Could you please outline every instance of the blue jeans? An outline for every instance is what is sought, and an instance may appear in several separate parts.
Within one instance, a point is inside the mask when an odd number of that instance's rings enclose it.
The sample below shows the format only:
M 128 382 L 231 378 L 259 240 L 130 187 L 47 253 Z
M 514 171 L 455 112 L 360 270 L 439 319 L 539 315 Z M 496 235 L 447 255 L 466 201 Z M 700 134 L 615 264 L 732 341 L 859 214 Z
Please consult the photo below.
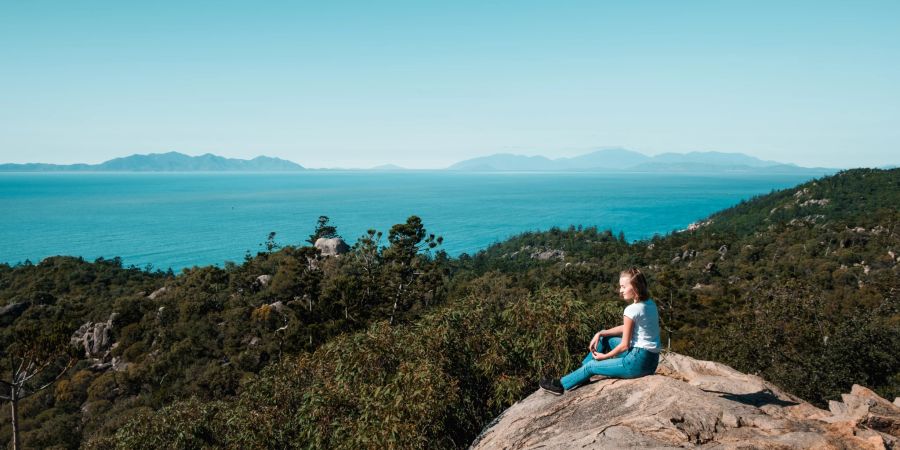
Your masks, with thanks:
M 583 359 L 581 367 L 562 377 L 561 384 L 567 390 L 586 382 L 594 375 L 602 375 L 615 378 L 635 378 L 655 373 L 659 359 L 659 354 L 640 348 L 632 348 L 612 358 L 598 361 L 594 359 L 590 353 Z M 621 337 L 602 337 L 598 345 L 598 351 L 605 354 L 621 343 Z

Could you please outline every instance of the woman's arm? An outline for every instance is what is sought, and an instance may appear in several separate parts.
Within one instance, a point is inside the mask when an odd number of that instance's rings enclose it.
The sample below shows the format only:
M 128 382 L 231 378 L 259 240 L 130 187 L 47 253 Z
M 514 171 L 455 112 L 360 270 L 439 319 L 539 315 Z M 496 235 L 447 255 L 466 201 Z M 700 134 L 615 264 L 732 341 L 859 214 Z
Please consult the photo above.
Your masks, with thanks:
M 590 342 L 589 347 L 589 352 L 595 352 L 600 341 L 600 337 L 606 337 L 621 336 L 622 334 L 623 326 L 622 325 L 609 329 L 605 329 L 600 331 L 595 334 Z
M 623 325 L 620 325 L 610 329 L 603 330 L 599 332 L 600 336 L 604 337 L 611 336 L 621 336 L 623 333 Z
M 594 359 L 598 360 L 609 359 L 625 351 L 627 351 L 630 345 L 631 337 L 633 330 L 634 323 L 632 319 L 626 316 L 623 316 L 623 325 L 615 328 L 612 330 L 621 329 L 622 331 L 622 340 L 618 345 L 605 354 L 597 352 L 593 352 Z
M 589 347 L 589 352 L 593 353 L 597 351 L 597 347 L 599 344 L 601 337 L 606 337 L 621 336 L 623 333 L 623 325 L 622 325 L 609 329 L 605 329 L 600 331 L 595 334 L 590 342 Z

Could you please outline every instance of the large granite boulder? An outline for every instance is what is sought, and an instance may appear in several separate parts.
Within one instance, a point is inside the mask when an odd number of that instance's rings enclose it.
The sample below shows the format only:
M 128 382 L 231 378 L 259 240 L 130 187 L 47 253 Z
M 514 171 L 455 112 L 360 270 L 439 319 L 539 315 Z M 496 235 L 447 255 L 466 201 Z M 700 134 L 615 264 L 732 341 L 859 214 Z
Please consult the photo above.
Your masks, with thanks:
M 253 283 L 252 282 L 252 287 L 257 290 L 265 287 L 269 285 L 273 276 L 267 274 L 263 274 L 256 277 Z
M 871 390 L 859 385 L 853 385 L 849 394 L 842 394 L 842 401 L 829 401 L 829 410 L 833 413 L 834 417 L 825 420 L 832 422 L 850 422 L 857 425 L 861 425 L 890 435 L 900 437 L 900 405 L 897 399 L 892 403 L 882 398 Z
M 635 447 L 662 448 L 774 449 L 797 448 L 845 449 L 872 449 L 899 448 L 900 440 L 897 426 L 900 408 L 862 387 L 855 387 L 841 405 L 833 405 L 834 412 L 819 409 L 755 376 L 744 374 L 722 364 L 698 360 L 669 352 L 663 358 L 655 375 L 634 379 L 610 379 L 599 377 L 593 382 L 558 396 L 540 390 L 510 407 L 485 429 L 472 445 L 472 449 L 583 449 L 617 449 Z
M 342 238 L 318 238 L 314 245 L 320 252 L 322 256 L 337 256 L 349 252 L 350 248 Z
M 10 323 L 20 316 L 29 306 L 29 304 L 25 302 L 20 302 L 18 303 L 11 303 L 7 305 L 0 308 L 0 323 L 6 325 Z
M 71 338 L 71 342 L 76 345 L 83 347 L 85 351 L 85 357 L 96 360 L 107 360 L 113 344 L 111 337 L 111 333 L 117 313 L 112 313 L 107 321 L 103 322 L 88 322 L 84 324 L 75 332 Z

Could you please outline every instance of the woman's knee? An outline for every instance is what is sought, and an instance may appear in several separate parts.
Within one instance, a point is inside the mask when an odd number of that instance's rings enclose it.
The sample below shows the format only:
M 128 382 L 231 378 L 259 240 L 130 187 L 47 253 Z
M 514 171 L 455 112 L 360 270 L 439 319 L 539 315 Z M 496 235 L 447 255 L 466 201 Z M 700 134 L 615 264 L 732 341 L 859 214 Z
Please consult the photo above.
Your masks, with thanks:
M 593 355 L 589 352 L 583 359 L 581 364 L 584 365 L 594 360 Z
M 600 342 L 598 346 L 600 350 L 601 351 L 605 353 L 610 351 L 612 347 L 610 345 L 610 341 L 611 337 L 607 336 L 602 336 Z

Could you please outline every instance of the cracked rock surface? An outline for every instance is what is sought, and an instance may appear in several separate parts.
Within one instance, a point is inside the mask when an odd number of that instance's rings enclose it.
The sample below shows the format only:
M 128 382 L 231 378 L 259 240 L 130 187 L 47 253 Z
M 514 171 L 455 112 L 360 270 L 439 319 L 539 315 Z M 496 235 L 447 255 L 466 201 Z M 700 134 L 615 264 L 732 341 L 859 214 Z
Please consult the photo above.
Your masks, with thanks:
M 472 445 L 471 449 L 567 449 L 574 448 L 597 449 L 645 448 L 764 449 L 806 448 L 839 449 L 869 449 L 900 448 L 900 408 L 859 385 L 844 397 L 844 403 L 831 405 L 831 411 L 820 409 L 755 376 L 744 374 L 722 364 L 699 360 L 669 352 L 663 357 L 655 375 L 629 380 L 596 377 L 594 381 L 558 396 L 540 390 L 510 407 L 485 429 Z

